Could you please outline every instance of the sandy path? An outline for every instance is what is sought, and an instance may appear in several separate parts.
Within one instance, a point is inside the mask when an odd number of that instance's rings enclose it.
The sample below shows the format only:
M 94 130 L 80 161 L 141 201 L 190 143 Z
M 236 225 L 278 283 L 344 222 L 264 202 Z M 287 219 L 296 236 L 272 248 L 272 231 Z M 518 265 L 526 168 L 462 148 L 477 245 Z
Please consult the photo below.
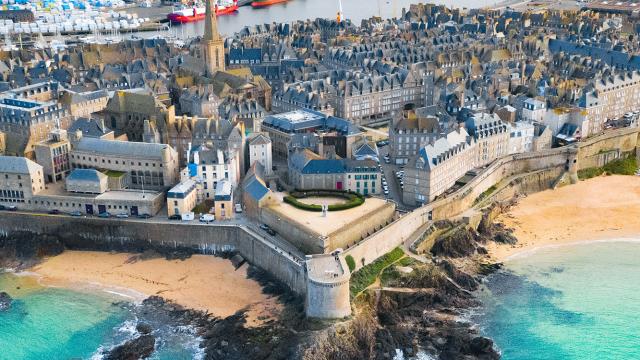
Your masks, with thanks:
M 620 238 L 640 238 L 640 176 L 605 176 L 583 181 L 577 184 L 534 194 L 523 199 L 506 214 L 499 217 L 498 221 L 515 230 L 515 235 L 519 241 L 515 246 L 490 244 L 489 252 L 496 261 L 503 261 L 514 254 L 539 247 L 585 241 Z
M 132 261 L 138 257 L 131 254 L 77 251 L 66 251 L 60 255 L 48 259 L 31 270 L 42 277 L 40 282 L 44 285 L 78 288 L 98 287 L 106 291 L 121 293 L 139 299 L 152 295 L 157 295 L 190 308 L 205 311 L 221 317 L 229 316 L 244 308 L 249 308 L 248 323 L 253 326 L 262 322 L 257 318 L 269 317 L 280 311 L 281 305 L 277 300 L 262 293 L 261 286 L 253 280 L 247 278 L 247 265 L 235 270 L 230 261 L 212 256 L 195 255 L 185 260 L 166 260 L 162 258 Z

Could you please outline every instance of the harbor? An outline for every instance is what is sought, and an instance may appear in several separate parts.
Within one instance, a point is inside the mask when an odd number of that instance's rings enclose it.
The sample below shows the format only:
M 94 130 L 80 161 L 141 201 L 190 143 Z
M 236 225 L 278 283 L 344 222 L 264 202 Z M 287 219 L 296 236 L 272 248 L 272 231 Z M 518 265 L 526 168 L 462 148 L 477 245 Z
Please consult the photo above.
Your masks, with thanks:
M 172 41 L 180 41 L 201 36 L 204 30 L 203 11 L 200 5 L 195 6 L 163 1 L 142 0 L 135 3 L 126 3 L 120 0 L 72 0 L 52 0 L 31 2 L 24 0 L 5 0 L 0 9 L 0 41 L 3 51 L 34 47 L 39 48 L 50 47 L 54 49 L 77 43 L 94 43 L 107 44 L 128 39 L 145 38 L 162 38 Z M 219 30 L 226 35 L 231 35 L 245 27 L 263 24 L 289 22 L 314 17 L 336 18 L 338 1 L 292 0 L 285 1 L 275 0 L 256 1 L 252 0 L 218 0 Z M 401 15 L 403 8 L 408 8 L 412 0 L 375 0 L 365 13 L 362 9 L 362 1 L 344 1 L 344 17 L 356 23 L 370 16 L 397 17 Z M 171 15 L 183 11 L 188 15 L 186 21 L 170 21 Z M 471 0 L 456 1 L 454 5 L 465 6 L 475 5 Z M 493 6 L 495 2 L 485 1 L 481 6 Z M 27 17 L 16 16 L 22 13 Z M 442 3 L 454 3 L 449 0 Z

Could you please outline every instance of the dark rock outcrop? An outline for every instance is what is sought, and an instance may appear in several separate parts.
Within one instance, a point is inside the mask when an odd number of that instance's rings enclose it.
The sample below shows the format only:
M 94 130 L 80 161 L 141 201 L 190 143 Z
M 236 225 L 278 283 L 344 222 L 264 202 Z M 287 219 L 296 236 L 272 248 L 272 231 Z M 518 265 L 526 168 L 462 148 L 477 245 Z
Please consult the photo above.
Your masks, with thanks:
M 0 236 L 0 268 L 7 268 L 24 269 L 32 266 L 38 263 L 42 257 L 58 255 L 64 251 L 64 246 L 57 236 L 43 235 L 36 235 L 27 231 L 22 232 L 15 232 L 8 236 Z
M 10 297 L 8 293 L 4 292 L 0 292 L 0 311 L 4 311 L 8 310 L 11 306 L 12 302 L 12 298 Z
M 137 331 L 141 334 L 146 335 L 150 334 L 153 330 L 151 326 L 149 324 L 143 323 L 139 323 L 136 327 L 136 331 Z
M 109 360 L 130 360 L 145 359 L 152 355 L 155 348 L 155 338 L 151 335 L 142 335 L 136 338 L 116 347 L 107 354 L 106 359 Z
M 476 235 L 475 231 L 471 230 L 464 226 L 459 226 L 459 227 L 437 238 L 431 250 L 431 254 L 435 256 L 440 256 L 456 258 L 469 256 L 475 253 L 476 249 Z

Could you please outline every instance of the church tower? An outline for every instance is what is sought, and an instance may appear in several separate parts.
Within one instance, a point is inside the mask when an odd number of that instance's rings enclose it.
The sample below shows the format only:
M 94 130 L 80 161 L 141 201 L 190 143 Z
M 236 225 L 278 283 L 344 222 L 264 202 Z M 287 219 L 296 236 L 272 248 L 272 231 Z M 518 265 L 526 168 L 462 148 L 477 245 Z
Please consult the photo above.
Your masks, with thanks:
M 206 0 L 205 29 L 204 35 L 201 46 L 203 58 L 206 66 L 207 76 L 211 76 L 216 72 L 225 70 L 224 40 L 221 37 L 218 32 L 216 11 L 217 5 L 213 5 L 214 0 Z

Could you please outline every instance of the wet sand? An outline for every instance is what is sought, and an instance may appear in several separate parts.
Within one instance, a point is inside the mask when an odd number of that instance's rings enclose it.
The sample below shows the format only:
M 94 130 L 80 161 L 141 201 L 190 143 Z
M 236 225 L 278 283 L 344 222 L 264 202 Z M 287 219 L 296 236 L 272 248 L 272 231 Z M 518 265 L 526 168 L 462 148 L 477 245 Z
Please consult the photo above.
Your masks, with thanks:
M 514 230 L 514 235 L 519 239 L 516 245 L 505 245 L 489 244 L 488 249 L 492 258 L 497 261 L 504 261 L 516 254 L 543 247 L 597 240 L 640 237 L 640 176 L 605 176 L 584 181 L 554 190 L 549 190 L 534 194 L 522 199 L 505 214 L 496 219 Z
M 138 301 L 152 295 L 157 295 L 189 308 L 208 312 L 216 316 L 225 317 L 245 308 L 249 309 L 247 315 L 248 325 L 257 325 L 279 313 L 282 306 L 276 299 L 262 293 L 262 288 L 256 281 L 247 278 L 247 264 L 236 270 L 230 261 L 212 256 L 195 255 L 185 260 L 167 260 L 160 258 L 143 260 L 136 254 L 78 251 L 66 251 L 60 255 L 49 258 L 29 271 L 39 276 L 41 285 L 88 289 L 98 289 Z

